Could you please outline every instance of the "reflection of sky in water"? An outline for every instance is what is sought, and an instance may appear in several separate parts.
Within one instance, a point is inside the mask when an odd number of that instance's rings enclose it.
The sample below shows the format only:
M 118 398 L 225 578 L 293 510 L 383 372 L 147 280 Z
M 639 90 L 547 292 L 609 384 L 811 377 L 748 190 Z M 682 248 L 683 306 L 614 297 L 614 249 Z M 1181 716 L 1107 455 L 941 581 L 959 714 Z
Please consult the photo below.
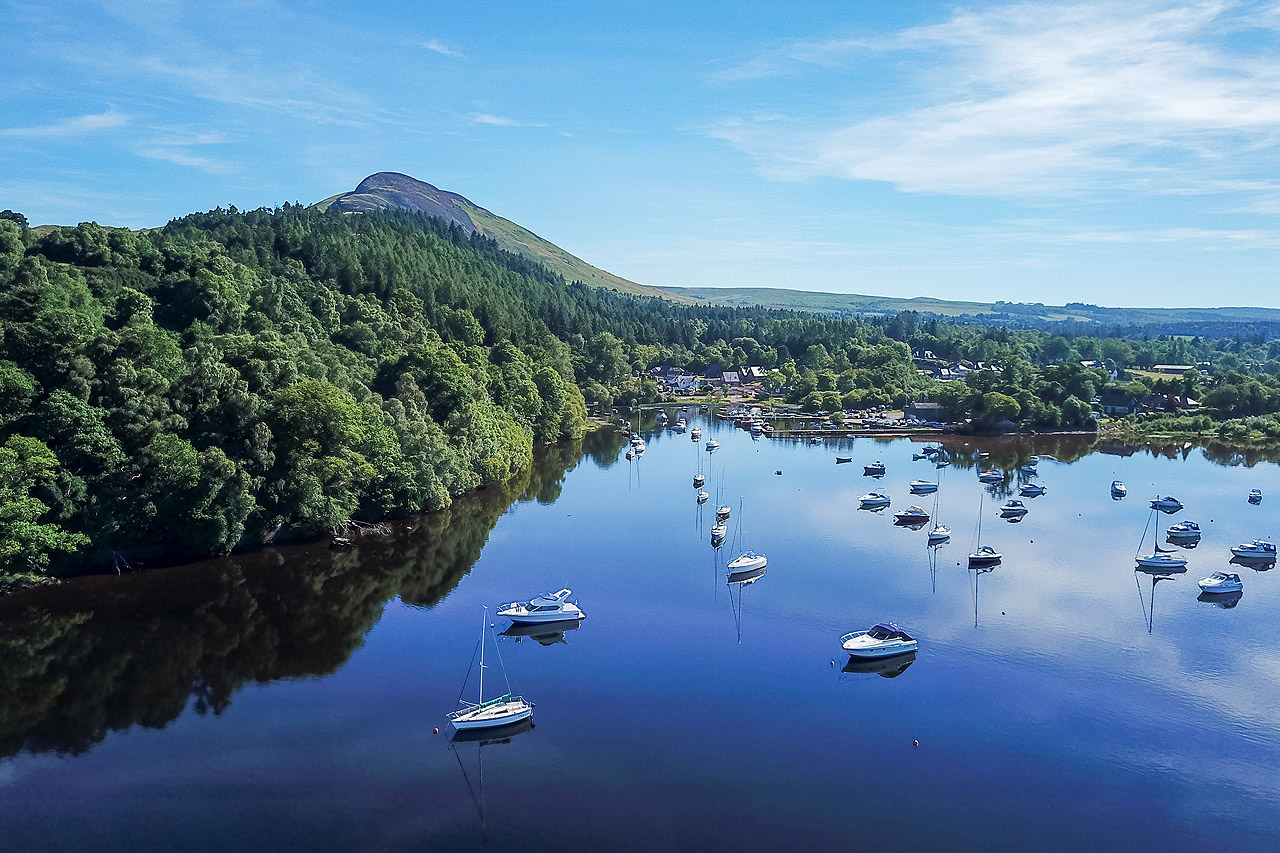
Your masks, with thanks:
M 1016 474 L 983 504 L 983 540 L 1005 553 L 1003 565 L 980 577 L 976 628 L 971 574 L 964 567 L 984 491 L 971 468 L 909 461 L 916 443 L 856 441 L 820 447 L 763 441 L 717 422 L 705 430 L 723 445 L 704 468 L 713 500 L 699 510 L 690 479 L 705 452 L 685 435 L 655 433 L 642 460 L 603 468 L 587 461 L 568 474 L 555 503 L 521 503 L 499 519 L 477 563 L 446 598 L 428 610 L 392 602 L 347 663 L 332 676 L 245 686 L 221 717 L 186 714 L 162 730 L 132 728 L 73 760 L 21 756 L 0 762 L 0 774 L 20 774 L 0 809 L 12 841 L 29 840 L 55 824 L 54 801 L 93 806 L 59 827 L 71 839 L 99 838 L 143 838 L 113 809 L 149 791 L 166 791 L 148 815 L 152 845 L 194 826 L 216 841 L 289 839 L 336 845 L 481 847 L 475 804 L 457 766 L 484 751 L 487 841 L 522 847 L 850 847 L 1001 849 L 1101 847 L 1191 849 L 1267 847 L 1280 838 L 1280 574 L 1240 569 L 1246 592 L 1229 611 L 1198 601 L 1195 580 L 1227 565 L 1230 544 L 1273 534 L 1280 493 L 1249 507 L 1248 488 L 1267 488 L 1275 467 L 1224 468 L 1195 451 L 1185 460 L 1094 453 L 1068 465 L 1045 459 L 1036 480 L 1049 487 L 1020 525 L 1002 523 L 996 509 L 1020 484 Z M 475 642 L 479 607 L 563 586 L 572 588 L 588 619 L 558 644 L 499 639 L 513 686 L 538 703 L 535 729 L 502 744 L 449 751 L 430 731 L 452 707 Z M 1132 558 L 1156 492 L 1178 496 L 1188 509 L 1157 521 L 1199 520 L 1205 532 L 1187 573 L 1157 586 L 1151 634 L 1142 601 L 1150 602 L 1150 578 L 1134 574 Z M 883 619 L 896 620 L 921 640 L 917 660 L 896 678 L 842 671 L 839 635 Z M 706 545 L 716 504 L 731 505 L 730 540 L 744 523 L 749 546 L 769 556 L 768 574 L 746 588 L 726 585 L 725 565 L 737 552 Z M 910 496 L 909 480 L 940 477 L 937 518 L 953 529 L 931 578 L 925 530 L 895 528 L 891 513 L 914 503 L 934 512 L 934 496 Z M 875 489 L 894 498 L 888 513 L 856 512 L 859 496 Z M 862 465 L 878 458 L 889 467 L 881 481 L 862 476 Z M 1108 484 L 1119 477 L 1129 485 L 1129 498 L 1112 502 Z M 306 819 L 279 820 L 281 802 Z

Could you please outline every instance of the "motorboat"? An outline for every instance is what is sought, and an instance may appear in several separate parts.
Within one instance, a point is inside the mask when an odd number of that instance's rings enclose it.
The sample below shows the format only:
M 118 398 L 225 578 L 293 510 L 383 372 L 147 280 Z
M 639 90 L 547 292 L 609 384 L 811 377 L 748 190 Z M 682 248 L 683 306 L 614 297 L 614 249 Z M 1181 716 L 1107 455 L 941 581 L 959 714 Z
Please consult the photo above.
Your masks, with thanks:
M 666 412 L 660 410 L 657 417 L 659 421 L 664 423 L 668 420 L 668 416 Z
M 837 456 L 835 459 L 836 464 L 843 464 L 852 462 L 852 457 L 841 457 Z
M 901 655 L 879 659 L 868 659 L 851 657 L 842 669 L 842 673 L 874 674 L 884 678 L 895 678 L 907 670 L 916 659 L 916 652 L 908 652 Z
M 1137 565 L 1146 569 L 1158 569 L 1162 571 L 1168 571 L 1176 569 L 1186 570 L 1187 562 L 1186 558 L 1166 552 L 1157 552 L 1152 554 L 1136 556 L 1135 561 Z
M 707 452 L 712 452 L 716 451 L 719 447 L 719 443 L 714 439 L 712 439 L 707 442 L 705 446 Z
M 991 470 L 981 472 L 978 476 L 978 481 L 985 483 L 998 483 L 1004 480 L 1004 476 L 1002 473 Z
M 1171 525 L 1166 531 L 1167 537 L 1171 540 L 1190 540 L 1194 539 L 1198 540 L 1201 536 L 1201 530 L 1197 522 L 1187 520 Z
M 1248 496 L 1248 503 L 1255 505 L 1260 504 L 1262 500 L 1262 492 L 1258 489 L 1252 489 Z
M 691 441 L 696 442 L 700 442 L 702 435 L 702 431 L 700 427 L 694 427 L 690 432 Z
M 970 568 L 974 568 L 994 566 L 1000 563 L 1003 555 L 990 546 L 979 546 L 977 550 L 970 554 L 968 558 L 968 563 Z
M 944 451 L 942 447 L 937 445 L 926 445 L 922 451 L 925 456 L 933 457 L 943 453 Z
M 571 590 L 561 589 L 557 591 L 545 593 L 526 602 L 512 602 L 499 607 L 497 613 L 513 622 L 526 624 L 533 623 L 580 620 L 586 617 L 577 604 L 568 601 Z
M 939 488 L 938 483 L 924 480 L 915 480 L 910 483 L 910 491 L 914 494 L 926 494 L 936 492 Z
M 1025 464 L 1020 466 L 1018 470 L 1025 475 L 1033 476 L 1038 474 L 1038 470 L 1036 466 L 1032 464 Z
M 751 572 L 765 568 L 768 563 L 764 554 L 756 554 L 753 550 L 747 550 L 741 555 L 728 563 L 727 568 L 730 575 Z
M 884 476 L 886 472 L 886 467 L 881 461 L 877 461 L 864 466 L 864 475 L 875 476 Z
M 891 502 L 889 497 L 881 493 L 872 492 L 862 496 L 859 500 L 862 507 L 885 507 L 889 506 Z
M 1240 592 L 1244 589 L 1239 574 L 1216 571 L 1209 576 L 1198 581 L 1198 585 L 1203 592 L 1207 593 L 1222 594 Z
M 877 623 L 869 630 L 852 632 L 841 637 L 841 648 L 852 657 L 867 659 L 879 659 L 916 652 L 918 648 L 918 642 L 893 622 Z
M 1014 499 L 1010 499 L 998 509 L 1002 516 L 1018 515 L 1025 515 L 1029 510 L 1020 500 Z
M 706 479 L 704 475 L 698 474 L 693 477 L 693 488 L 701 489 L 705 484 Z
M 1233 556 L 1255 560 L 1275 560 L 1277 556 L 1277 548 L 1273 543 L 1256 538 L 1253 542 L 1234 546 L 1230 549 Z
M 630 440 L 630 444 L 634 447 L 639 446 L 643 446 L 644 443 L 642 437 L 637 434 L 632 433 Z
M 938 545 L 949 541 L 951 534 L 949 529 L 946 525 L 938 524 L 928 533 L 928 545 Z
M 705 491 L 699 491 L 697 494 L 697 504 L 705 504 L 709 499 L 710 495 Z
M 1044 495 L 1047 490 L 1045 486 L 1032 483 L 1023 485 L 1020 489 L 1020 495 L 1027 497 L 1036 497 Z
M 1152 500 L 1150 504 L 1151 508 L 1167 512 L 1177 512 L 1183 508 L 1183 504 L 1178 500 L 1171 496 L 1164 496 Z
M 716 515 L 718 521 L 725 521 L 731 516 L 731 507 L 724 505 L 717 508 Z
M 488 619 L 486 606 L 484 610 L 479 647 L 480 660 L 478 700 L 476 704 L 459 700 L 462 707 L 449 714 L 447 718 L 456 730 L 489 729 L 507 726 L 531 718 L 535 705 L 519 696 L 514 696 L 509 692 L 488 700 L 484 700 L 485 646 L 485 631 L 493 632 Z M 503 670 L 504 682 L 506 679 L 505 670 L 499 655 L 499 665 Z
M 912 457 L 912 461 L 918 461 L 932 458 L 930 454 L 924 453 L 913 453 Z
M 1117 480 L 1112 482 L 1111 487 L 1111 493 L 1114 498 L 1122 498 L 1128 493 L 1125 484 L 1121 481 Z
M 912 506 L 894 514 L 895 522 L 899 524 L 906 525 L 924 524 L 929 521 L 930 515 L 918 506 Z

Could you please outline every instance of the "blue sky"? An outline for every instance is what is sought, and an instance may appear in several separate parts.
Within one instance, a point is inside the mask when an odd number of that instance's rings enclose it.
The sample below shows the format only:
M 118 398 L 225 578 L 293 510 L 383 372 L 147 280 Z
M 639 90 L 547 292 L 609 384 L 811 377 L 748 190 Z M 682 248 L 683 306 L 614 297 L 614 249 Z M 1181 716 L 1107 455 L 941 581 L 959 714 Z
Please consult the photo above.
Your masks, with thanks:
M 903 1 L 664 3 L 185 2 L 0 2 L 0 49 L 6 57 L 6 83 L 0 90 L 0 205 L 25 212 L 34 222 L 154 225 L 193 210 L 309 202 L 352 188 L 369 172 L 398 170 L 464 195 L 605 269 L 646 284 L 702 286 L 767 286 L 891 295 L 1124 305 L 1280 305 L 1280 4 L 1273 2 L 928 3 Z

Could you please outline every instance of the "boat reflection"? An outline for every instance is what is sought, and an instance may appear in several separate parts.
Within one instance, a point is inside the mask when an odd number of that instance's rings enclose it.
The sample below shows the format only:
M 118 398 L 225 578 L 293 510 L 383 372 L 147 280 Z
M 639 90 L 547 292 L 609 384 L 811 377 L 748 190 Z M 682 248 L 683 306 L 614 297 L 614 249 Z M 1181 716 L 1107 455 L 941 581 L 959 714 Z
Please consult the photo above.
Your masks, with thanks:
M 454 753 L 476 810 L 481 826 L 482 839 L 487 842 L 487 825 L 485 809 L 483 758 L 485 747 L 510 744 L 513 738 L 535 728 L 531 717 L 503 727 L 488 729 L 475 729 L 456 731 L 450 739 L 449 747 Z M 477 784 L 473 785 L 459 750 L 461 744 L 476 743 Z
M 1264 572 L 1274 568 L 1276 562 L 1274 558 L 1266 557 L 1244 557 L 1236 555 L 1229 560 L 1230 564 L 1244 567 L 1252 569 L 1257 572 Z
M 455 731 L 450 739 L 451 743 L 477 742 L 482 746 L 510 743 L 513 737 L 532 730 L 535 726 L 531 716 L 520 721 L 505 726 L 486 729 L 467 729 Z
M 1186 567 L 1167 567 L 1156 569 L 1138 567 L 1134 573 L 1144 617 L 1144 623 L 1148 629 L 1149 634 L 1153 633 L 1154 619 L 1154 600 L 1155 588 L 1160 582 L 1174 580 L 1174 575 L 1187 572 Z M 1151 584 L 1150 598 L 1149 603 L 1143 595 L 1142 584 L 1142 577 L 1149 577 Z
M 895 519 L 894 524 L 895 527 L 903 528 L 915 531 L 921 530 L 927 523 L 927 521 L 911 521 L 899 519 Z
M 742 644 L 743 599 L 745 587 L 752 585 L 767 573 L 767 568 L 762 567 L 728 575 L 726 583 L 730 588 L 730 603 L 734 618 L 738 644 Z
M 976 567 L 968 569 L 970 576 L 970 584 L 974 607 L 974 627 L 978 628 L 979 618 L 979 580 L 982 575 L 995 571 L 996 565 L 981 567 Z
M 1242 590 L 1225 593 L 1218 593 L 1202 592 L 1196 600 L 1211 604 L 1216 607 L 1227 609 L 1233 608 L 1238 604 L 1241 599 L 1243 594 Z
M 875 674 L 885 678 L 895 678 L 907 670 L 916 659 L 917 653 L 913 651 L 887 658 L 873 659 L 860 659 L 851 657 L 841 670 L 842 673 L 861 674 Z
M 580 620 L 566 620 L 557 622 L 548 622 L 532 624 L 513 624 L 499 635 L 503 637 L 513 638 L 515 642 L 520 642 L 526 638 L 532 639 L 545 647 L 559 643 L 569 644 L 564 634 L 568 631 L 576 630 L 582 625 Z

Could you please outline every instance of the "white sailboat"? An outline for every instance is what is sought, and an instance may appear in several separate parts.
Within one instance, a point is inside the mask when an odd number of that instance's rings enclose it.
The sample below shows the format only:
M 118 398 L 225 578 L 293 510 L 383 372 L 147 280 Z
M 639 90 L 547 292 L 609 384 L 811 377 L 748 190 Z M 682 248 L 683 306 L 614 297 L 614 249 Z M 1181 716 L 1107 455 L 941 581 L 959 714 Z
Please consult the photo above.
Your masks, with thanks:
M 730 578 L 736 575 L 766 568 L 767 560 L 765 554 L 758 554 L 748 547 L 742 554 L 730 562 L 727 567 Z M 740 512 L 738 524 L 735 533 L 735 545 L 740 536 L 745 547 L 746 543 L 746 534 L 742 519 L 742 510 L 740 502 Z
M 485 660 L 485 634 L 488 629 L 487 607 L 485 606 L 479 642 L 480 665 L 478 703 L 465 702 L 459 697 L 462 707 L 448 715 L 449 722 L 458 730 L 493 728 L 510 725 L 531 718 L 535 705 L 519 696 L 512 695 L 495 637 L 495 649 L 507 688 L 505 694 L 486 701 L 484 697 L 484 671 L 487 667 Z
M 933 517 L 935 524 L 928 534 L 928 546 L 938 546 L 950 541 L 951 533 L 949 528 L 941 522 L 938 515 L 940 504 L 940 492 L 935 492 L 935 501 L 933 511 Z
M 1002 554 L 990 546 L 982 546 L 981 541 L 982 513 L 982 504 L 985 498 L 985 490 L 980 500 L 980 505 L 974 551 L 969 554 L 968 561 L 969 568 L 993 567 L 1001 562 Z
M 1137 566 L 1146 569 L 1154 569 L 1166 571 L 1185 571 L 1188 562 L 1184 557 L 1174 554 L 1171 549 L 1162 549 L 1157 542 L 1153 542 L 1154 552 L 1147 554 L 1142 554 L 1142 548 L 1147 532 L 1151 527 L 1156 512 L 1158 508 L 1153 501 L 1152 509 L 1135 553 L 1135 561 Z

